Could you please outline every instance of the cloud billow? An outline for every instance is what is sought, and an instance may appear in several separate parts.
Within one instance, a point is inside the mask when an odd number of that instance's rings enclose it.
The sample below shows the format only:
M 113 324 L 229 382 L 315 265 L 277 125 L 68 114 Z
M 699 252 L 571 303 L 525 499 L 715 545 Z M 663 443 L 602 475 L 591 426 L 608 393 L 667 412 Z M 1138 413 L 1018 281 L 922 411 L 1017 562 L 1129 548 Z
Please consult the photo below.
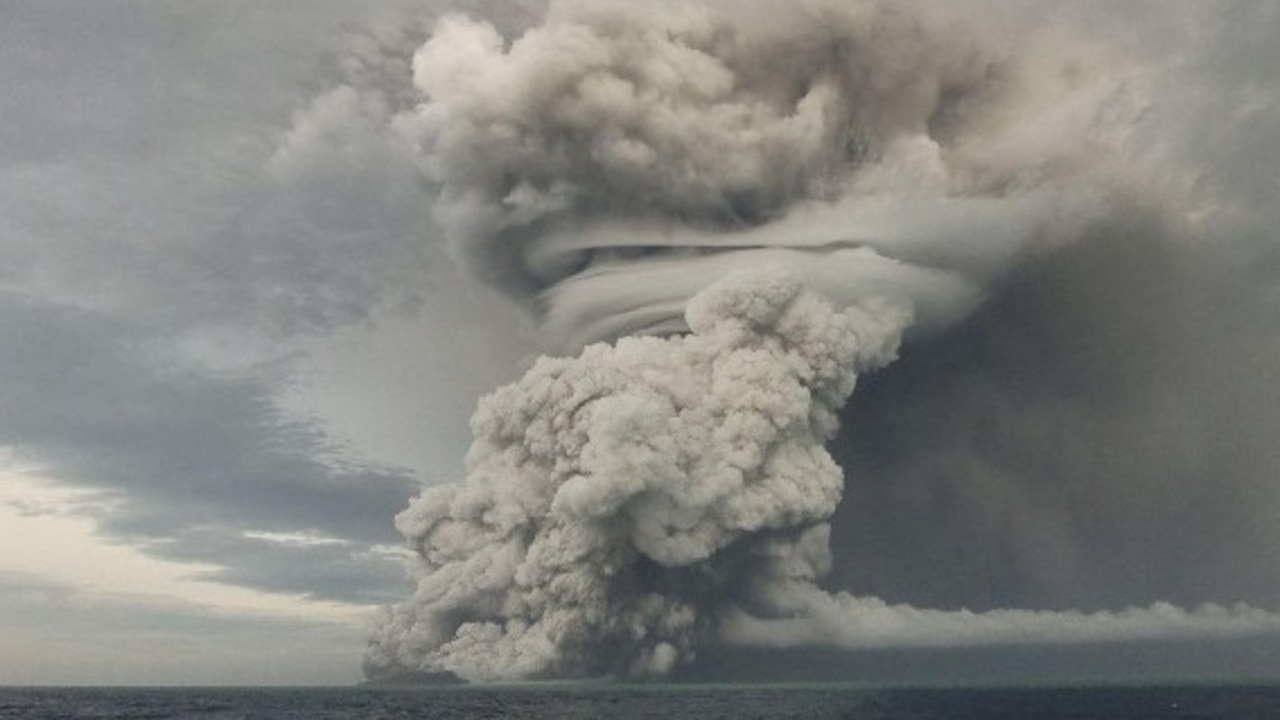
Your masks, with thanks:
M 533 308 L 548 347 L 582 355 L 539 361 L 526 376 L 480 403 L 466 480 L 426 491 L 398 520 L 415 553 L 416 594 L 388 611 L 372 640 L 365 667 L 372 676 L 444 671 L 479 680 L 568 675 L 664 673 L 691 662 L 708 645 L 922 647 L 1229 638 L 1276 634 L 1276 616 L 1235 599 L 1274 605 L 1264 567 L 1240 568 L 1224 598 L 1202 580 L 1134 586 L 1118 573 L 1126 563 L 1152 563 L 1153 572 L 1211 575 L 1193 558 L 1161 561 L 1143 531 L 1174 532 L 1168 502 L 1123 528 L 1123 508 L 1142 503 L 1143 483 L 1175 468 L 1159 451 L 1186 452 L 1191 464 L 1164 486 L 1202 495 L 1221 435 L 1208 437 L 1204 455 L 1178 447 L 1205 426 L 1187 415 L 1202 396 L 1200 339 L 1237 345 L 1201 321 L 1184 334 L 1169 323 L 1205 293 L 1212 272 L 1182 268 L 1214 208 L 1177 173 L 1155 176 L 1143 164 L 1165 162 L 1151 113 L 1169 90 L 1141 58 L 1055 27 L 1015 38 L 973 23 L 928 3 L 681 4 L 646 13 L 609 2 L 559 2 L 531 27 L 501 30 L 482 19 L 446 14 L 413 57 L 413 80 L 422 104 L 396 115 L 391 124 L 411 145 L 448 247 L 469 269 Z M 695 373 L 704 360 L 687 352 L 722 335 L 698 313 L 725 293 L 759 298 L 759 317 L 776 318 L 770 286 L 795 282 L 836 308 L 813 312 L 869 312 L 893 346 L 903 339 L 904 369 L 871 374 L 872 403 L 857 398 L 841 413 L 853 428 L 833 438 L 849 477 L 832 486 L 829 469 L 787 470 L 815 455 L 711 434 L 690 457 L 676 438 L 702 438 L 683 414 L 690 406 L 644 397 L 680 377 L 672 370 L 614 365 L 641 347 Z M 700 394 L 713 399 L 725 388 L 765 418 L 786 389 L 816 376 L 786 355 L 788 333 L 742 310 L 749 346 L 785 349 L 742 373 L 724 348 Z M 831 396 L 809 389 L 825 430 L 799 432 L 777 419 L 759 426 L 820 450 L 848 391 Z M 737 452 L 750 469 L 730 492 L 690 468 Z M 1274 507 L 1255 452 L 1229 481 Z M 773 471 L 813 483 L 791 494 L 769 484 Z M 1166 403 L 1152 402 L 1161 381 L 1190 378 Z M 880 362 L 832 359 L 851 379 Z M 1100 557 L 1107 536 L 1122 543 L 1111 567 Z M 725 525 L 736 509 L 760 520 L 758 525 Z M 1235 503 L 1215 501 L 1215 512 L 1251 517 Z M 741 279 L 770 266 L 786 280 Z M 1268 533 L 1252 532 L 1245 545 L 1262 546 Z M 652 532 L 651 505 L 668 527 Z M 1090 441 L 1089 427 L 1114 436 Z M 848 484 L 850 501 L 831 506 Z

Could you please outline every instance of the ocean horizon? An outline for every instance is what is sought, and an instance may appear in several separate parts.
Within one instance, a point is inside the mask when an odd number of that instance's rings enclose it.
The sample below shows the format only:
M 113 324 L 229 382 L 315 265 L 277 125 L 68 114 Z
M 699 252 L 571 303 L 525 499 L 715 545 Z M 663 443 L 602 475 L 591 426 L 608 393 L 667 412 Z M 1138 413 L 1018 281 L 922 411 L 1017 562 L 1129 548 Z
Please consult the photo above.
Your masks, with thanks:
M 0 687 L 0 719 L 39 718 L 126 718 L 226 720 L 284 718 L 352 719 L 357 718 L 651 718 L 712 720 L 746 718 L 835 718 L 861 720 L 980 718 L 987 720 L 1052 720 L 1056 718 L 1176 718 L 1261 720 L 1280 717 L 1280 683 L 1078 684 L 1030 683 L 1016 685 L 948 684 L 883 685 L 858 682 L 695 683 L 587 681 L 479 685 L 304 687 L 76 687 L 28 686 Z

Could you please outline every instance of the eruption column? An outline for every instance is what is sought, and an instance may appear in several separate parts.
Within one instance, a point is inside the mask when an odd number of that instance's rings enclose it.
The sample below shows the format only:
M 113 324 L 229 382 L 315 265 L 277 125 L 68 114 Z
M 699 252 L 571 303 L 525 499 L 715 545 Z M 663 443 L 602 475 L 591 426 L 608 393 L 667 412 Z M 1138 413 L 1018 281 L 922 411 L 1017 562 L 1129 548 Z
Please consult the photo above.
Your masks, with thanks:
M 1280 631 L 1276 616 L 1242 606 L 1181 610 L 1165 604 L 1108 613 L 923 610 L 818 588 L 831 566 L 828 522 L 842 493 L 842 473 L 824 448 L 858 375 L 892 361 L 904 331 L 961 319 L 1019 264 L 1103 228 L 1134 194 L 1114 146 L 1143 107 L 1141 88 L 1106 49 L 1039 38 L 1020 44 L 991 32 L 963 32 L 941 5 L 914 2 L 660 3 L 550 2 L 543 24 L 507 38 L 489 23 L 457 15 L 442 17 L 411 63 L 421 104 L 394 117 L 394 132 L 411 147 L 432 197 L 432 217 L 463 266 L 535 308 L 548 345 L 581 356 L 540 358 L 523 378 L 481 400 L 464 483 L 427 488 L 396 521 L 415 552 L 416 592 L 381 619 L 365 661 L 371 676 L 447 671 L 472 680 L 665 673 L 710 643 L 870 647 L 1232 636 Z
M 825 553 L 825 525 L 841 496 L 842 474 L 822 445 L 836 430 L 835 413 L 852 391 L 857 373 L 891 361 L 908 314 L 901 308 L 874 302 L 837 312 L 782 271 L 765 270 L 733 275 L 694 298 L 687 312 L 688 336 L 631 338 L 587 347 L 578 358 L 541 358 L 522 380 L 485 397 L 472 421 L 476 439 L 468 458 L 470 473 L 463 485 L 428 488 L 396 522 L 420 556 L 418 591 L 394 610 L 375 641 L 369 660 L 374 674 L 395 666 L 452 673 L 477 680 L 564 675 L 664 673 L 716 635 L 716 618 L 739 601 L 751 603 L 755 585 L 767 582 L 778 566 Z

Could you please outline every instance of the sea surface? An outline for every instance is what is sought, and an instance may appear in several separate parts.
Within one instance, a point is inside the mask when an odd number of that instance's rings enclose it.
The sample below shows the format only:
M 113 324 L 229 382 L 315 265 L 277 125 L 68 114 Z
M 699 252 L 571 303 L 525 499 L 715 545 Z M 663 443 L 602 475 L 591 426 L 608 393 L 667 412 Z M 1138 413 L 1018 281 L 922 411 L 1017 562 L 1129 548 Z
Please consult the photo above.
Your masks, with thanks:
M 619 685 L 593 684 L 492 687 L 439 687 L 392 689 L 354 688 L 0 688 L 0 718 L 130 718 L 223 720 L 257 718 L 355 719 L 408 718 L 440 719 L 499 718 L 600 718 L 618 720 L 630 718 L 695 719 L 786 718 L 1024 720 L 1123 718 L 1127 720 L 1170 718 L 1272 720 L 1280 718 L 1280 686 L 1037 687 L 1033 688 L 880 688 L 836 684 L 740 685 Z

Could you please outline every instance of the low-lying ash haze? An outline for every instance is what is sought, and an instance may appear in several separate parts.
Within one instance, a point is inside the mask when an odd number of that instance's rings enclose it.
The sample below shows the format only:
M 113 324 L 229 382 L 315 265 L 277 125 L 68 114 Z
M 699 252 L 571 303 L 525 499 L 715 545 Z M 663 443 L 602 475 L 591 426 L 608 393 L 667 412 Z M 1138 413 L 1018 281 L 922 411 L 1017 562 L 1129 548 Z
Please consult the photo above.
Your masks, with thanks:
M 0 74 L 12 88 L 0 137 L 0 328 L 0 443 L 6 449 L 0 525 L 0 683 L 309 683 L 460 678 L 476 682 L 593 678 L 961 680 L 1280 677 L 1280 76 L 1280 8 L 1266 2 L 928 0 L 403 2 L 355 3 L 59 5 L 23 1 L 0 13 Z

